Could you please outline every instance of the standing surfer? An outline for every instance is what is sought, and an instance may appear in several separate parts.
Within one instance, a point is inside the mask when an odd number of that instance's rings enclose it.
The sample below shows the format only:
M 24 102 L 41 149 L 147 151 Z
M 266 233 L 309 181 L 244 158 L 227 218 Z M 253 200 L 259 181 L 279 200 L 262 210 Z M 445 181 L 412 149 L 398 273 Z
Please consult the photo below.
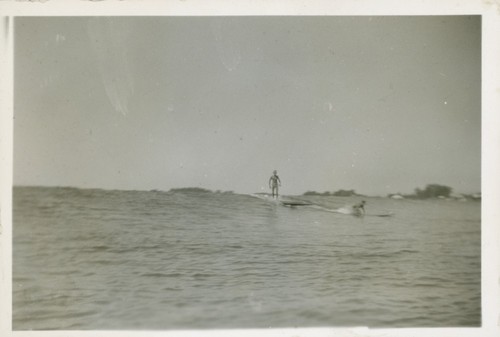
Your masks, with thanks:
M 269 188 L 273 189 L 272 190 L 272 195 L 274 198 L 276 193 L 276 199 L 278 196 L 278 186 L 281 186 L 281 182 L 277 174 L 277 172 L 278 171 L 274 170 L 272 175 L 269 180 Z

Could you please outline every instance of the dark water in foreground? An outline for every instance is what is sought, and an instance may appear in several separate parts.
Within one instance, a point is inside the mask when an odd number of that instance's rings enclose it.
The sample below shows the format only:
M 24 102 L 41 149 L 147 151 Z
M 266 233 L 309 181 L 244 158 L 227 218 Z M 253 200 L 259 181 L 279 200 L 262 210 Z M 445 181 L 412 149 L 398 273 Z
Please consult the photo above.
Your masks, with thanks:
M 14 189 L 13 258 L 13 330 L 38 329 L 180 329 L 338 326 L 419 327 L 479 326 L 481 322 L 480 202 L 394 200 L 382 198 L 368 198 L 368 212 L 393 211 L 393 217 L 357 217 L 327 212 L 308 207 L 287 208 L 246 195 L 194 192 L 139 192 L 18 187 Z M 341 207 L 360 200 L 353 198 L 311 197 L 307 199 L 328 208 Z

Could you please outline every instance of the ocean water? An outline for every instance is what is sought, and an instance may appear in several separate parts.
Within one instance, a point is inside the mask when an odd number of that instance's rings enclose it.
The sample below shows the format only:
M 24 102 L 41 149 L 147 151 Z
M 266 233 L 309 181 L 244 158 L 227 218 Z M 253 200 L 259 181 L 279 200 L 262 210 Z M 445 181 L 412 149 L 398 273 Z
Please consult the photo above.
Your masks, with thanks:
M 366 198 L 368 215 L 362 218 L 325 211 L 356 203 L 360 198 L 324 197 L 300 197 L 320 207 L 286 207 L 247 195 L 190 190 L 167 192 L 85 190 L 65 188 L 14 187 L 13 198 L 13 330 L 200 329 L 354 326 L 387 327 L 476 327 L 481 325 L 481 218 L 481 203 L 438 200 L 395 200 L 384 198 Z M 376 217 L 368 214 L 394 212 L 392 217 Z

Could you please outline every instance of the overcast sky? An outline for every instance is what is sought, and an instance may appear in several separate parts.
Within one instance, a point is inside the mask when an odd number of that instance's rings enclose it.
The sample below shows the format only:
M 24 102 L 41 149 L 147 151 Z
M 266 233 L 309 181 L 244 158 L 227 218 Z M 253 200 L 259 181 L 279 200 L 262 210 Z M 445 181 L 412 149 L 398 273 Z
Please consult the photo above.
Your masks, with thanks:
M 269 177 L 275 168 L 283 183 L 282 194 L 298 194 L 309 190 L 324 191 L 354 189 L 361 194 L 380 195 L 396 192 L 409 193 L 430 183 L 446 184 L 458 192 L 480 192 L 481 149 L 481 21 L 479 16 L 421 17 L 142 17 L 71 17 L 15 18 L 15 38 L 14 183 L 20 185 L 47 185 L 125 189 L 164 190 L 181 187 L 198 187 L 247 193 L 266 191 Z

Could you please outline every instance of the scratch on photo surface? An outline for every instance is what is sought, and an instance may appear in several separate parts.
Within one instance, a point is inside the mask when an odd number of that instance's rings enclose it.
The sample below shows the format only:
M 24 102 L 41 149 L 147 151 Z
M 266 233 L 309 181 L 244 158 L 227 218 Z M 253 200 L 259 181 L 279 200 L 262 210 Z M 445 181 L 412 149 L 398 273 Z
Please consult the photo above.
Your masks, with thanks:
M 500 15 L 500 0 L 482 0 L 483 4 L 484 4 L 488 6 L 496 6 L 497 10 L 497 14 Z
M 2 22 L 3 26 L 2 30 L 4 34 L 3 35 L 3 43 L 6 44 L 7 42 L 8 37 L 9 33 L 9 17 L 5 16 L 7 17 L 2 17 Z
M 102 82 L 108 98 L 110 102 L 116 111 L 122 113 L 125 117 L 129 112 L 128 102 L 134 90 L 134 82 L 131 74 L 127 55 L 129 54 L 127 48 L 128 31 L 120 18 L 98 17 L 89 19 L 88 30 L 91 45 L 95 56 Z
M 234 30 L 233 21 L 228 21 L 214 20 L 211 26 L 213 35 L 214 35 L 217 52 L 222 63 L 225 68 L 230 72 L 236 69 L 240 65 L 242 57 L 241 56 L 241 52 L 236 45 L 239 38 L 234 36 L 233 38 L 230 33 Z
M 37 2 L 44 3 L 49 1 L 51 0 L 16 0 L 16 2 Z

